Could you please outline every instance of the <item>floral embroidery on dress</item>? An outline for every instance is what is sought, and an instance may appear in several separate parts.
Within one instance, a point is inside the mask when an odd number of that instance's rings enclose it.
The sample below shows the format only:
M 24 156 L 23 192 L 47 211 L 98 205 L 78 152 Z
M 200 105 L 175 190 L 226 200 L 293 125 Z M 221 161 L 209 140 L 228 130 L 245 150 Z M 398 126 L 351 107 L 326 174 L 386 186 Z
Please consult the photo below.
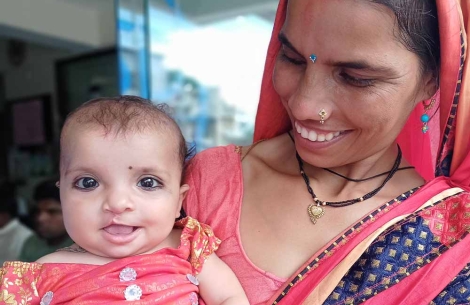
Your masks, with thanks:
M 32 263 L 27 263 L 15 261 L 13 262 L 8 262 L 4 263 L 3 268 L 0 268 L 0 283 L 2 287 L 0 293 L 0 304 L 13 305 L 23 305 L 30 304 L 33 299 L 39 297 L 36 287 L 37 278 L 42 268 L 42 264 Z

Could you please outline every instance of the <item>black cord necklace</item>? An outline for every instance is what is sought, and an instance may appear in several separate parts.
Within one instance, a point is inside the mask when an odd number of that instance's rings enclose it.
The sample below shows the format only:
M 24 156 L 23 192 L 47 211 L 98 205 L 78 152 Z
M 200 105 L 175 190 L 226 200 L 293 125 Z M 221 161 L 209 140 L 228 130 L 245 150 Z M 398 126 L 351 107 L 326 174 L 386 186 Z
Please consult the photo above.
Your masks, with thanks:
M 330 169 L 326 168 L 321 168 L 324 170 L 329 172 L 346 180 L 353 182 L 362 182 L 370 180 L 386 175 L 390 173 L 390 171 L 388 171 L 369 177 L 367 177 L 362 179 L 358 179 L 350 178 L 334 171 Z M 409 169 L 413 169 L 416 167 L 412 166 L 405 166 L 407 167 L 398 168 L 397 171 L 405 170 Z
M 367 200 L 376 195 L 394 175 L 397 172 L 402 159 L 402 153 L 400 148 L 398 145 L 398 152 L 397 157 L 391 170 L 389 171 L 387 176 L 380 186 L 376 188 L 370 192 L 360 197 L 353 199 L 335 202 L 322 201 L 318 199 L 310 185 L 310 181 L 304 170 L 303 165 L 303 161 L 296 150 L 296 156 L 299 166 L 300 173 L 304 180 L 308 191 L 312 197 L 313 201 L 308 207 L 307 211 L 310 218 L 313 224 L 324 215 L 325 211 L 323 206 L 342 207 L 350 205 Z
M 387 175 L 391 172 L 389 171 L 388 171 L 378 174 L 368 177 L 360 179 L 356 179 L 345 176 L 328 168 L 322 168 L 322 169 L 351 182 L 362 182 L 374 179 L 382 176 Z M 405 166 L 407 167 L 398 168 L 397 171 L 406 170 L 416 168 L 413 166 Z M 295 142 L 293 136 L 292 136 L 289 131 L 288 134 L 291 139 L 294 144 Z

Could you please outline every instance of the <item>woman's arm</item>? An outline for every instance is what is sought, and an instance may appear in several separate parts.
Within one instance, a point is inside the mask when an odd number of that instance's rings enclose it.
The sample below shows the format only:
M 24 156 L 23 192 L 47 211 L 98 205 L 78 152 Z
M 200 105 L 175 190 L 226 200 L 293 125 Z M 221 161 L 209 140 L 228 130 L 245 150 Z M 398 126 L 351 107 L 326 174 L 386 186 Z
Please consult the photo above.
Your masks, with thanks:
M 215 254 L 211 254 L 206 261 L 202 270 L 198 277 L 199 282 L 200 294 L 206 304 L 207 305 L 250 305 L 242 287 L 232 270 Z

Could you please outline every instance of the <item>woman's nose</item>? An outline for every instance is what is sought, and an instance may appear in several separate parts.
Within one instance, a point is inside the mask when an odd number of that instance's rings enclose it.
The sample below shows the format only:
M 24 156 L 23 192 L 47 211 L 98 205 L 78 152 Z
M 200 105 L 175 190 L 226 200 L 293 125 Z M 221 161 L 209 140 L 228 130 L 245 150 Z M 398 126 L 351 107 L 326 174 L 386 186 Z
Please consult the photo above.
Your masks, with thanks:
M 322 124 L 329 118 L 332 112 L 331 93 L 322 79 L 322 76 L 315 73 L 312 69 L 308 69 L 302 79 L 300 79 L 296 90 L 288 101 L 289 107 L 291 112 L 296 119 L 300 121 L 311 120 L 316 121 Z

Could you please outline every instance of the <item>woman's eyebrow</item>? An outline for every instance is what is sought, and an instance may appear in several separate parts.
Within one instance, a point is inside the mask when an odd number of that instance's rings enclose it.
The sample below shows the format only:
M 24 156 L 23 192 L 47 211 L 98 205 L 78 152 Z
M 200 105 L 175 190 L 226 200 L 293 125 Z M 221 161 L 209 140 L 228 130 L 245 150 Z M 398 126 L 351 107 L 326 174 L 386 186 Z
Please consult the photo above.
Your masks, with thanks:
M 286 35 L 282 32 L 281 31 L 278 35 L 278 40 L 284 45 L 300 56 L 303 56 L 292 44 L 288 39 Z
M 368 62 L 362 60 L 358 60 L 356 61 L 352 61 L 348 62 L 342 61 L 327 61 L 326 64 L 329 65 L 338 67 L 354 69 L 358 70 L 362 70 L 384 74 L 388 74 L 393 75 L 397 74 L 397 71 L 390 67 L 386 66 L 377 65 L 373 65 Z
M 346 68 L 361 70 L 378 73 L 394 75 L 397 74 L 397 71 L 387 66 L 383 66 L 373 65 L 368 62 L 361 60 L 351 61 L 350 62 L 344 61 L 327 61 L 326 64 L 328 65 Z M 280 43 L 287 47 L 294 52 L 300 56 L 303 56 L 292 44 L 284 33 L 280 32 L 278 35 L 278 39 Z

